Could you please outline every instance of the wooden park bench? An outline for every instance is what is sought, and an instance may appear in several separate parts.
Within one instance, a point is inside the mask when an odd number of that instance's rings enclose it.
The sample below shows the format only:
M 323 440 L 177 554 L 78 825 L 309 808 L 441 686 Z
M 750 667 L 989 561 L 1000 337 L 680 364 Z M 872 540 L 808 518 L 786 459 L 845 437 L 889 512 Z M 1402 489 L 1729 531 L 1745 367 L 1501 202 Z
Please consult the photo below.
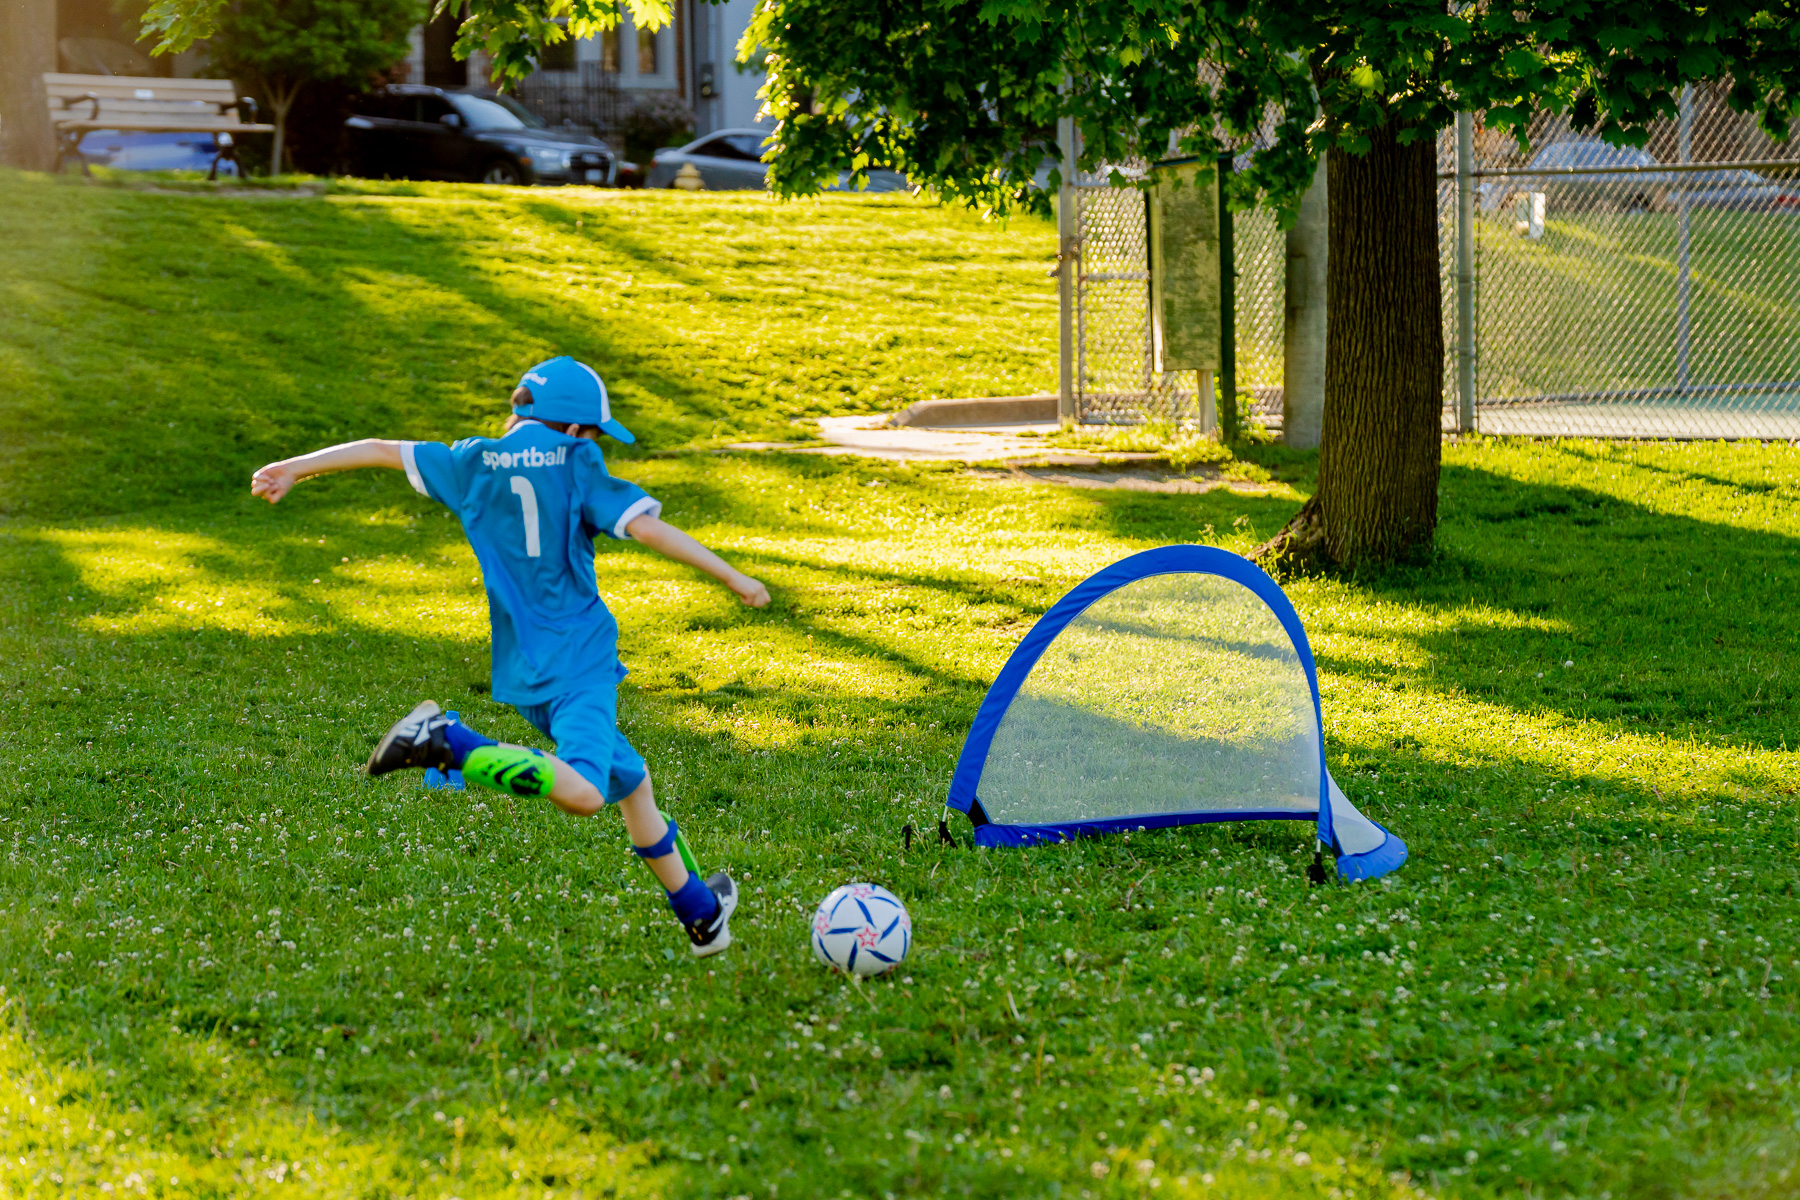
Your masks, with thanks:
M 235 134 L 273 132 L 273 125 L 256 123 L 256 101 L 239 95 L 231 80 L 46 73 L 42 77 L 58 142 L 57 170 L 71 154 L 79 158 L 82 139 L 90 132 L 101 130 L 172 133 L 204 132 L 213 134 L 218 148 L 208 178 L 216 178 L 219 160 L 237 162 Z M 90 173 L 83 158 L 83 173 Z

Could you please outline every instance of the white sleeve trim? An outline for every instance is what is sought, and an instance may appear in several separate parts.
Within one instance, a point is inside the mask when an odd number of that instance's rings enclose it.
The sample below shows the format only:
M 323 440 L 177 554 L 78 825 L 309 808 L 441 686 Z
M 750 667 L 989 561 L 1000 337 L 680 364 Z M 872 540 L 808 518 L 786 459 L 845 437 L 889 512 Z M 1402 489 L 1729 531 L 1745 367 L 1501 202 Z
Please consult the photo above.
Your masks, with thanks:
M 415 448 L 418 442 L 402 441 L 400 447 L 403 467 L 409 483 L 419 494 L 431 498 L 417 466 Z
M 659 517 L 662 510 L 662 503 L 651 496 L 643 496 L 629 507 L 621 515 L 613 528 L 612 533 L 615 538 L 629 540 L 630 536 L 626 527 L 639 516 L 648 515 L 652 517 Z

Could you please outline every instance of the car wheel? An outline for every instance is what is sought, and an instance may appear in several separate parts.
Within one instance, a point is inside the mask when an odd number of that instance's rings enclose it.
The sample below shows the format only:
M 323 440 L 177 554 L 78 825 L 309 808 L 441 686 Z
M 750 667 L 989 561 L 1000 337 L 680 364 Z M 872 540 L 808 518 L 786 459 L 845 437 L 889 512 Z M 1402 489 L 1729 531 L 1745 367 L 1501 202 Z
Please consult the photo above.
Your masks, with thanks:
M 515 186 L 521 183 L 521 175 L 517 166 L 509 161 L 502 159 L 495 159 L 486 166 L 481 177 L 481 181 L 488 184 Z

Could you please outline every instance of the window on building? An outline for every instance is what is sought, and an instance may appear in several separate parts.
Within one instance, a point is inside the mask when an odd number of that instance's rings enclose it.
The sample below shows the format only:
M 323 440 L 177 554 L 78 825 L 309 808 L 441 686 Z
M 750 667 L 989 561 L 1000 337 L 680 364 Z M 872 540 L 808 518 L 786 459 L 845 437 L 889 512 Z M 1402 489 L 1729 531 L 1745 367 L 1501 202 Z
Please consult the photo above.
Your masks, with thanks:
M 576 60 L 576 42 L 567 36 L 565 30 L 565 35 L 560 41 L 548 42 L 541 46 L 537 64 L 538 69 L 552 71 L 573 71 L 577 69 Z
M 645 29 L 637 29 L 637 75 L 642 76 L 654 76 L 660 73 L 659 42 L 657 31 Z
M 603 31 L 601 38 L 601 68 L 604 73 L 616 75 L 621 72 L 621 42 L 620 31 L 617 27 Z

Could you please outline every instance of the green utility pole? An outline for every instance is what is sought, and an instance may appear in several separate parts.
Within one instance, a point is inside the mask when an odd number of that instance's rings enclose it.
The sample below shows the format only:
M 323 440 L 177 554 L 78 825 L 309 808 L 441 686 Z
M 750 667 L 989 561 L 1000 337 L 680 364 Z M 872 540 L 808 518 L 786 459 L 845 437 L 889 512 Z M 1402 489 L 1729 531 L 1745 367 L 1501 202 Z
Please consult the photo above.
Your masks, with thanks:
M 1218 234 L 1220 274 L 1219 298 L 1220 326 L 1219 410 L 1221 438 L 1227 445 L 1236 443 L 1240 437 L 1235 344 L 1235 265 L 1233 216 L 1227 202 L 1227 180 L 1233 168 L 1232 154 L 1221 154 L 1219 158 Z

